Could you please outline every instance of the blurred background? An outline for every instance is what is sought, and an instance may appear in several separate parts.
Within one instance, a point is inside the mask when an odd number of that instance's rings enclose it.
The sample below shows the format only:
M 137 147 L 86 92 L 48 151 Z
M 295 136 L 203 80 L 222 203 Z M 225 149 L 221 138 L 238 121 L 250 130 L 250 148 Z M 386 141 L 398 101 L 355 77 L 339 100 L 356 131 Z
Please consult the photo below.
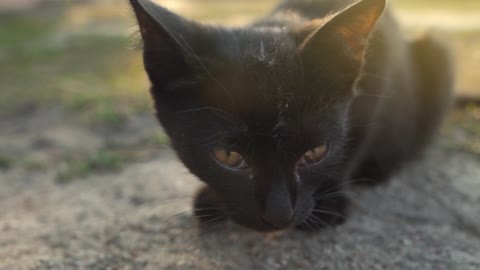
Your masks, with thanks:
M 75 178 L 92 170 L 119 168 L 122 161 L 150 155 L 137 150 L 143 146 L 147 150 L 152 144 L 164 144 L 167 138 L 153 127 L 154 123 L 141 123 L 141 115 L 151 115 L 152 111 L 148 93 L 148 83 L 142 67 L 141 52 L 136 48 L 138 44 L 135 22 L 126 0 L 1 0 L 0 5 L 0 114 L 3 123 L 8 122 L 0 139 L 0 167 L 24 166 L 40 169 L 54 163 L 59 170 L 60 178 Z M 457 81 L 457 95 L 480 96 L 480 0 L 391 0 L 392 5 L 406 31 L 413 35 L 432 29 L 451 47 L 456 61 Z M 266 13 L 277 1 L 246 0 L 242 1 L 216 0 L 164 0 L 160 3 L 188 17 L 210 23 L 237 25 L 247 23 L 256 17 Z M 133 125 L 131 140 L 116 142 L 110 134 L 121 134 L 128 125 Z M 478 150 L 477 141 L 466 139 L 468 147 Z M 471 105 L 469 117 L 478 117 L 479 112 Z M 467 128 L 476 128 L 465 118 Z M 85 141 L 81 141 L 79 129 L 83 130 Z M 135 129 L 148 130 L 140 133 L 135 135 Z M 56 126 L 57 132 L 47 131 L 52 127 Z M 131 124 L 132 119 L 137 119 L 137 123 Z
M 152 110 L 147 89 L 149 84 L 143 71 L 140 51 L 135 48 L 139 41 L 136 35 L 131 36 L 136 30 L 135 22 L 126 0 L 0 0 L 0 115 L 2 122 L 0 129 L 0 168 L 19 166 L 29 169 L 42 169 L 54 166 L 59 178 L 66 180 L 88 174 L 92 170 L 104 170 L 119 169 L 124 162 L 150 157 L 151 145 L 163 145 L 166 141 L 160 130 L 151 119 Z M 414 35 L 426 30 L 433 30 L 451 47 L 455 58 L 457 78 L 456 90 L 458 95 L 480 96 L 480 0 L 392 0 L 390 2 L 407 32 Z M 245 0 L 241 1 L 219 0 L 164 0 L 160 3 L 188 17 L 206 22 L 233 25 L 243 24 L 267 12 L 277 1 Z M 478 140 L 469 135 L 477 135 L 480 112 L 473 105 L 454 116 L 455 127 L 464 127 L 467 131 L 454 129 L 455 144 L 479 152 Z
M 0 0 L 0 269 L 15 269 L 21 261 L 26 269 L 67 269 L 65 262 L 83 262 L 92 264 L 73 269 L 104 269 L 117 263 L 118 269 L 128 262 L 135 263 L 149 252 L 151 261 L 158 260 L 159 265 L 179 265 L 186 256 L 196 265 L 198 252 L 207 252 L 209 258 L 227 248 L 223 258 L 199 269 L 219 269 L 218 265 L 232 261 L 231 252 L 237 252 L 233 259 L 243 266 L 245 254 L 263 240 L 254 238 L 237 243 L 238 235 L 230 234 L 221 238 L 246 247 L 243 251 L 235 250 L 232 244 L 214 244 L 197 248 L 190 234 L 193 220 L 185 219 L 179 209 L 189 209 L 191 196 L 197 183 L 175 159 L 168 147 L 168 140 L 155 120 L 148 90 L 149 85 L 143 67 L 134 18 L 126 0 Z M 480 109 L 478 101 L 464 103 L 452 111 L 440 137 L 433 168 L 444 167 L 446 171 L 433 189 L 414 198 L 404 197 L 418 192 L 419 186 L 406 187 L 396 184 L 391 189 L 376 191 L 368 207 L 385 214 L 408 215 L 408 208 L 433 225 L 449 223 L 452 219 L 439 222 L 437 216 L 445 215 L 445 206 L 435 201 L 424 208 L 433 193 L 444 197 L 460 211 L 474 209 L 466 217 L 478 218 L 478 210 L 473 208 L 480 200 L 478 184 L 480 153 Z M 435 31 L 450 47 L 456 63 L 456 95 L 480 100 L 480 0 L 390 0 L 391 4 L 407 34 L 414 36 L 426 31 Z M 157 0 L 163 5 L 187 17 L 210 23 L 241 25 L 267 12 L 277 1 L 267 0 Z M 407 245 L 420 246 L 427 262 L 432 258 L 453 258 L 480 263 L 475 255 L 438 256 L 450 245 L 458 226 L 453 223 L 451 231 L 442 229 L 436 234 L 430 228 L 424 231 L 426 242 L 407 230 L 390 233 L 384 242 L 391 246 L 405 246 L 408 251 L 415 251 Z M 386 249 L 376 242 L 381 231 L 367 222 L 364 230 L 358 220 L 352 223 L 353 230 L 343 240 L 352 254 L 362 254 L 364 243 L 379 248 L 378 253 L 393 251 L 385 257 L 387 262 L 403 252 Z M 309 248 L 286 248 L 285 255 L 297 250 L 303 254 L 326 248 L 314 238 L 306 237 Z M 163 201 L 183 195 L 180 206 L 171 206 Z M 383 193 L 388 200 L 383 213 L 376 201 Z M 414 215 L 394 224 L 407 227 L 415 219 Z M 478 269 L 442 265 L 431 269 Z M 353 235 L 372 238 L 358 245 Z M 369 258 L 371 249 L 365 249 L 367 253 L 359 258 L 362 263 Z M 459 236 L 460 242 L 465 245 L 472 236 Z M 275 250 L 260 245 L 256 252 Z M 253 270 L 263 260 L 252 260 Z M 55 257 L 59 263 L 55 267 L 50 266 Z M 384 227 L 390 230 L 393 223 L 388 221 Z M 450 166 L 445 163 L 441 157 L 448 157 Z M 450 184 L 462 192 L 451 191 Z M 430 246 L 424 250 L 422 243 L 428 242 Z M 161 249 L 167 244 L 176 249 Z M 33 268 L 39 261 L 43 267 Z

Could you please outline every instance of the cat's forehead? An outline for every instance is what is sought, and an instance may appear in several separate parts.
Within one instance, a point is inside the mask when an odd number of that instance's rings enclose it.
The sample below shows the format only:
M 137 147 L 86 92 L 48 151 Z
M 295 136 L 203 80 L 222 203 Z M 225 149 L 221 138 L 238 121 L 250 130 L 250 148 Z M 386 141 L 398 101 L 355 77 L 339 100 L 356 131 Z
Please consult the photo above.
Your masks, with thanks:
M 233 63 L 238 62 L 247 64 L 250 62 L 263 62 L 267 64 L 273 64 L 277 61 L 283 61 L 293 55 L 296 49 L 297 45 L 294 40 L 286 29 L 279 27 L 259 27 L 248 29 L 235 29 L 222 34 L 222 38 L 217 40 L 217 45 L 215 49 L 216 57 L 222 60 Z
M 300 86 L 300 76 L 295 75 L 297 67 L 286 64 L 287 68 L 281 67 L 285 62 L 278 63 L 265 52 L 261 51 L 250 57 L 259 57 L 254 58 L 239 60 L 233 63 L 231 62 L 211 69 L 211 70 L 202 91 L 208 103 L 212 102 L 233 114 L 239 115 L 245 118 L 264 119 L 264 123 L 268 119 L 274 122 L 278 121 L 277 116 L 288 108 L 290 101 L 296 97 L 296 91 Z M 264 50 L 261 42 L 258 49 Z
M 297 54 L 297 45 L 292 37 L 281 29 L 264 29 L 253 32 L 244 32 L 240 30 L 226 40 L 220 50 L 216 51 L 215 60 L 207 67 L 208 72 L 202 88 L 206 102 L 210 106 L 219 108 L 234 116 L 243 123 L 252 131 L 258 133 L 273 131 L 285 126 L 308 126 L 308 120 L 312 111 L 321 109 L 318 93 L 313 96 L 308 93 L 310 88 L 309 83 L 305 79 L 302 66 Z
M 301 69 L 296 52 L 296 45 L 292 37 L 285 31 L 279 28 L 259 28 L 254 31 L 240 29 L 228 33 L 228 37 L 218 44 L 209 63 L 206 67 L 208 73 L 206 77 L 207 91 L 220 88 L 222 96 L 226 92 L 237 99 L 249 98 L 250 100 L 267 96 L 270 101 L 276 101 L 283 93 L 291 91 L 299 84 Z

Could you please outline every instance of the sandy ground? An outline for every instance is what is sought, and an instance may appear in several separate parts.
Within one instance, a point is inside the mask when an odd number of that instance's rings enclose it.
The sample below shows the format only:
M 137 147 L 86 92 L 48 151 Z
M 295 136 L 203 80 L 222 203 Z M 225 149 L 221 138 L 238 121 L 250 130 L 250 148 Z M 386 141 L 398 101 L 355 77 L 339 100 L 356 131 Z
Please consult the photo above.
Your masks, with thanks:
M 153 158 L 127 165 L 121 172 L 91 175 L 62 185 L 54 181 L 59 163 L 53 163 L 47 168 L 32 171 L 21 167 L 0 170 L 0 269 L 237 269 L 436 269 L 480 269 L 480 167 L 478 158 L 466 153 L 449 151 L 436 146 L 425 161 L 418 162 L 402 172 L 387 185 L 366 190 L 355 190 L 352 195 L 355 204 L 348 222 L 338 228 L 313 234 L 291 231 L 272 234 L 261 234 L 227 223 L 200 230 L 191 214 L 191 195 L 200 184 L 178 161 L 170 149 L 160 147 Z M 7 121 L 0 121 L 0 152 L 18 156 L 27 155 L 52 158 L 62 149 L 98 148 L 106 140 L 134 141 L 150 135 L 159 129 L 151 116 L 133 118 L 122 130 L 111 134 L 85 127 L 76 123 L 57 110 L 53 109 Z
M 28 111 L 8 118 L 0 118 L 0 156 L 36 161 L 47 161 L 47 166 L 14 165 L 9 168 L 0 168 L 0 269 L 261 269 L 338 269 L 342 270 L 411 269 L 434 270 L 467 269 L 480 269 L 480 160 L 478 156 L 435 145 L 425 160 L 417 162 L 403 171 L 387 185 L 365 190 L 355 190 L 351 195 L 355 204 L 348 222 L 335 229 L 313 234 L 291 231 L 272 234 L 259 234 L 229 223 L 200 229 L 191 215 L 191 196 L 200 184 L 183 166 L 168 147 L 149 148 L 147 158 L 126 164 L 121 171 L 79 177 L 68 183 L 59 183 L 54 179 L 63 165 L 62 152 L 86 151 L 94 153 L 108 143 L 114 142 L 125 145 L 133 145 L 154 135 L 160 129 L 152 116 L 139 116 L 131 119 L 119 130 L 109 130 L 87 127 L 82 122 L 65 115 L 59 108 Z M 429 15 L 404 13 L 399 15 L 406 25 L 451 27 L 455 30 L 476 30 L 480 28 L 479 17 L 474 14 L 460 15 L 433 13 Z M 0 9 L 29 8 L 44 0 L 0 0 Z M 246 21 L 245 16 L 231 17 L 232 24 Z M 478 59 L 476 53 L 460 59 Z

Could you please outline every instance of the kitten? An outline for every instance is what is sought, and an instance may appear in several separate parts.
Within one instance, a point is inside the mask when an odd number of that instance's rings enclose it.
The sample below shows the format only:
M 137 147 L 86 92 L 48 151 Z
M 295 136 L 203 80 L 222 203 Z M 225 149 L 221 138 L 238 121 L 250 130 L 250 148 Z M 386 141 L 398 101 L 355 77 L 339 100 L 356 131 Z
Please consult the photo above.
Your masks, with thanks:
M 181 17 L 147 0 L 130 0 L 137 18 L 144 44 L 144 65 L 152 85 L 151 90 L 158 118 L 168 135 L 180 159 L 191 172 L 207 185 L 197 194 L 194 204 L 196 216 L 203 222 L 214 222 L 229 218 L 240 224 L 257 230 L 266 231 L 294 228 L 314 230 L 343 223 L 348 207 L 345 191 L 351 182 L 361 178 L 380 183 L 418 154 L 431 139 L 443 117 L 448 104 L 453 81 L 448 54 L 441 45 L 428 36 L 410 43 L 403 37 L 390 12 L 385 9 L 385 0 L 338 1 L 316 0 L 288 0 L 280 4 L 266 17 L 248 26 L 233 28 L 204 25 Z

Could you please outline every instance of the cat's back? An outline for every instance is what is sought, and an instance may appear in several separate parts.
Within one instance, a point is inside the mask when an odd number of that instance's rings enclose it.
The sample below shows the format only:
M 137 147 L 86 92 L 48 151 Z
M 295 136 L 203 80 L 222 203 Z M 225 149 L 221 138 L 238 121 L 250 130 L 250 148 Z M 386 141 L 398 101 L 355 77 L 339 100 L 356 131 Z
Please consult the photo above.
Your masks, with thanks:
M 341 10 L 347 6 L 355 2 L 355 0 L 283 0 L 277 7 L 274 12 L 289 12 L 291 11 L 296 12 L 308 19 L 325 17 L 330 14 Z
M 304 24 L 313 19 L 322 19 L 343 10 L 347 7 L 359 1 L 357 0 L 284 0 L 274 8 L 274 10 L 267 16 L 255 22 L 253 26 L 281 27 L 289 29 L 295 28 Z M 392 40 L 400 39 L 399 28 L 388 7 L 378 21 L 375 33 L 387 37 Z

